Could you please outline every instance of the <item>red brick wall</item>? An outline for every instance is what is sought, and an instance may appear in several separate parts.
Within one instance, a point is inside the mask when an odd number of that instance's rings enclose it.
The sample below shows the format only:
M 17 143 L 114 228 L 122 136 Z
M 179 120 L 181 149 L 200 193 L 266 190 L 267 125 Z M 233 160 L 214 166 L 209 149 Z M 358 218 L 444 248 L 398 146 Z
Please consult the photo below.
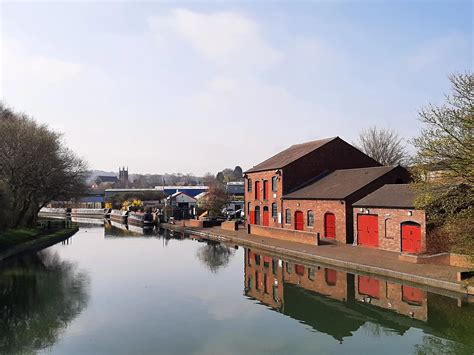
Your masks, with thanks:
M 357 231 L 357 214 L 364 214 L 368 210 L 370 215 L 378 215 L 379 244 L 379 248 L 390 251 L 401 252 L 401 223 L 406 222 L 414 222 L 420 224 L 421 228 L 421 237 L 422 251 L 426 250 L 426 231 L 425 212 L 422 210 L 400 209 L 372 208 L 363 208 L 362 211 L 358 208 L 353 208 L 354 231 Z M 410 210 L 412 212 L 412 216 L 408 216 Z
M 238 230 L 238 226 L 236 222 L 234 221 L 224 221 L 226 222 L 222 222 L 221 227 L 224 230 L 234 231 Z
M 285 269 L 283 273 L 284 281 L 299 286 L 303 288 L 329 297 L 337 300 L 344 301 L 348 301 L 348 294 L 347 273 L 322 267 L 308 267 L 301 265 L 304 269 L 303 275 L 299 275 L 296 271 L 296 266 L 297 264 L 289 262 L 284 262 Z M 333 284 L 327 280 L 326 275 L 328 271 L 333 272 L 336 277 L 335 283 Z M 311 268 L 314 272 L 314 279 L 309 278 Z M 291 273 L 288 272 L 287 263 L 291 264 Z
M 300 231 L 294 230 L 290 230 L 279 228 L 266 227 L 258 225 L 250 225 L 250 234 L 261 236 L 297 242 L 314 245 L 318 245 L 318 241 L 317 234 L 309 232 Z
M 283 305 L 283 299 L 284 295 L 283 290 L 283 275 L 282 277 L 283 269 L 278 262 L 275 272 L 273 269 L 273 259 L 264 255 L 259 252 L 248 249 L 245 249 L 244 279 L 245 284 L 244 286 L 246 295 L 252 297 L 273 308 L 278 309 Z M 257 265 L 256 260 L 256 256 L 260 256 L 260 264 Z M 267 286 L 266 290 L 264 285 L 265 275 L 267 282 Z M 267 267 L 264 261 L 265 259 L 268 263 Z M 274 294 L 274 286 L 276 290 L 276 294 Z M 258 274 L 258 281 L 256 277 Z
M 344 201 L 334 200 L 283 200 L 283 210 L 282 217 L 284 229 L 293 230 L 295 229 L 294 220 L 294 215 L 297 210 L 302 211 L 304 219 L 304 231 L 319 234 L 321 238 L 325 238 L 324 227 L 324 215 L 328 212 L 335 214 L 336 224 L 336 240 L 342 243 L 346 243 L 346 210 Z M 314 214 L 314 227 L 307 226 L 307 211 L 313 210 Z M 291 224 L 285 224 L 285 211 L 288 207 L 291 211 Z
M 266 171 L 247 174 L 245 181 L 245 207 L 247 223 L 250 223 L 250 215 L 247 210 L 248 202 L 250 202 L 251 206 L 250 210 L 253 214 L 256 206 L 260 206 L 260 223 L 263 224 L 263 210 L 265 206 L 269 208 L 269 227 L 278 227 L 279 225 L 277 218 L 272 218 L 272 203 L 277 203 L 278 212 L 281 212 L 282 181 L 284 179 L 280 175 L 277 184 L 277 191 L 272 191 L 272 177 L 277 175 L 273 169 L 269 171 Z M 255 200 L 255 181 L 260 180 L 260 200 Z M 268 199 L 264 200 L 263 187 L 263 181 L 268 180 Z M 248 191 L 248 179 L 251 179 L 253 188 L 251 192 Z

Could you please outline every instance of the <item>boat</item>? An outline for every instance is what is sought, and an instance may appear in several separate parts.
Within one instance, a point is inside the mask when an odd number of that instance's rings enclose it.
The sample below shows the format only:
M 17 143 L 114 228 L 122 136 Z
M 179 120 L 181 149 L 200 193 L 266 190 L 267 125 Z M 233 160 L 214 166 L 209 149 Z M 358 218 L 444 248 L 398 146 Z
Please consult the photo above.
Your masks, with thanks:
M 113 221 L 123 224 L 127 224 L 128 213 L 130 212 L 126 211 L 113 209 L 110 213 L 110 219 Z
M 148 212 L 144 213 L 145 212 L 129 212 L 128 217 L 128 224 L 136 226 L 145 228 L 148 227 L 153 227 L 155 224 L 154 217 L 153 219 L 153 214 Z
M 71 216 L 73 217 L 88 218 L 94 218 L 103 219 L 105 216 L 107 210 L 102 208 L 100 209 L 79 208 L 78 208 L 75 208 L 71 209 Z

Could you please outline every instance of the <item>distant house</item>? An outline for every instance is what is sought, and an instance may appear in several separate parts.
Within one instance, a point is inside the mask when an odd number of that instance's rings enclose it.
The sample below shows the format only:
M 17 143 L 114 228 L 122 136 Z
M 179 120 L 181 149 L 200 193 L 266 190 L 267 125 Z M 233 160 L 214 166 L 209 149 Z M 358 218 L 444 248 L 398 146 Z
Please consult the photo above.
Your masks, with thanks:
M 244 206 L 245 185 L 244 180 L 240 182 L 228 182 L 226 185 L 226 191 L 230 197 L 231 201 L 227 207 L 226 205 L 226 210 L 236 212 L 234 211 L 242 210 Z
M 195 215 L 195 209 L 197 200 L 193 197 L 184 192 L 178 191 L 171 195 L 166 198 L 165 203 L 165 209 L 169 210 L 169 214 L 168 217 L 173 217 L 176 219 L 186 219 L 191 217 Z

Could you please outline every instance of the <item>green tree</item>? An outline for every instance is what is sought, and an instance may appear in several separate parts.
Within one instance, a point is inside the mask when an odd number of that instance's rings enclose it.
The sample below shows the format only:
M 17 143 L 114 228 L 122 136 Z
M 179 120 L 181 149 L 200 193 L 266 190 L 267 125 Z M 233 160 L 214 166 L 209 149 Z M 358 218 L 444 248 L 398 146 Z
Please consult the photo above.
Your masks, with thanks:
M 224 207 L 230 203 L 230 198 L 229 196 L 223 187 L 216 185 L 210 187 L 207 195 L 199 202 L 199 206 L 200 210 L 207 211 L 210 217 L 216 217 L 221 215 Z
M 474 76 L 470 73 L 450 76 L 453 94 L 447 96 L 445 103 L 439 106 L 430 105 L 420 112 L 420 119 L 425 125 L 419 137 L 414 139 L 413 143 L 418 149 L 415 171 L 416 171 L 418 196 L 416 201 L 417 207 L 427 211 L 427 222 L 429 237 L 441 241 L 448 241 L 447 249 L 452 251 L 470 255 L 474 258 L 474 203 L 473 194 L 474 172 Z M 427 173 L 435 166 L 442 170 L 436 179 L 426 179 Z

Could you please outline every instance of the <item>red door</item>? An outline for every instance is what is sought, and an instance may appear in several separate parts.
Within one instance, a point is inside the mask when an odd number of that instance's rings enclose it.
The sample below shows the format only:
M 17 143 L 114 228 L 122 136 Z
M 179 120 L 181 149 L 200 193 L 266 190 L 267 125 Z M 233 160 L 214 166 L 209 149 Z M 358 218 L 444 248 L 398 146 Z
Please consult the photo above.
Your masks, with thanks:
M 375 298 L 379 299 L 380 297 L 380 283 L 378 279 L 373 278 L 366 276 L 362 275 L 358 276 L 358 290 L 359 294 L 366 295 Z
M 296 211 L 295 214 L 295 229 L 298 230 L 303 230 L 304 226 L 304 222 L 303 213 L 302 211 Z
M 268 181 L 266 180 L 264 180 L 263 185 L 263 199 L 266 200 L 268 199 Z
M 260 198 L 260 181 L 255 181 L 255 199 L 259 200 Z
M 255 224 L 255 216 L 254 211 L 249 210 L 251 211 L 249 211 L 249 216 L 250 220 L 249 223 L 251 224 Z
M 269 226 L 269 212 L 268 207 L 264 207 L 263 212 L 263 226 Z
M 359 214 L 357 217 L 358 245 L 363 245 L 377 247 L 379 243 L 378 232 L 378 215 L 363 215 Z
M 402 252 L 414 253 L 418 253 L 422 251 L 421 244 L 421 227 L 419 224 L 412 222 L 408 222 L 401 225 L 401 244 Z
M 403 285 L 402 288 L 402 300 L 407 303 L 415 305 L 421 305 L 423 301 L 424 297 L 424 292 L 421 290 L 417 288 L 409 286 Z
M 328 285 L 332 286 L 336 285 L 337 281 L 337 270 L 325 268 L 325 280 Z
M 325 234 L 325 238 L 334 238 L 336 237 L 335 226 L 335 215 L 332 213 L 326 213 L 324 218 Z

